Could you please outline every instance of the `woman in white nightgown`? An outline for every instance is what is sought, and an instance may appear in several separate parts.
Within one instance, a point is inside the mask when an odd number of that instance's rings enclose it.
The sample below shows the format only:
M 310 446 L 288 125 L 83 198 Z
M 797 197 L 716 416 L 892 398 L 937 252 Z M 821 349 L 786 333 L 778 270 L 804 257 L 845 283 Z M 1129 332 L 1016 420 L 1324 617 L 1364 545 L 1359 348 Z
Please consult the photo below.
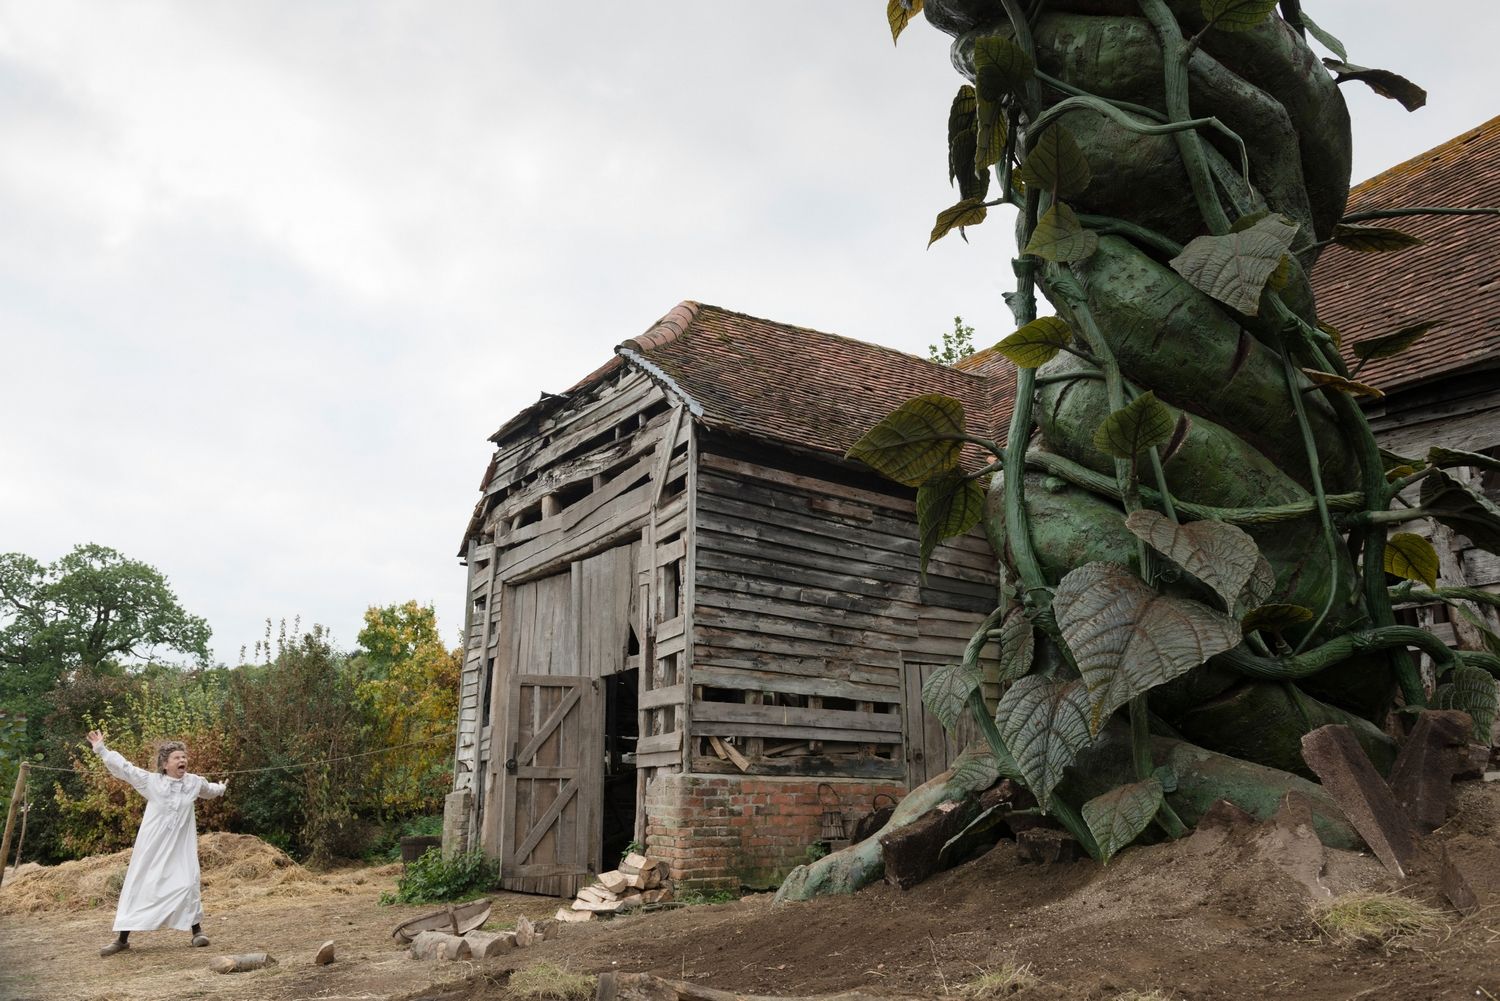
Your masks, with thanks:
M 195 801 L 199 798 L 214 798 L 224 794 L 227 786 L 187 772 L 188 755 L 182 742 L 167 742 L 158 749 L 156 774 L 130 764 L 120 753 L 106 748 L 100 731 L 89 732 L 88 739 L 110 774 L 131 784 L 148 802 L 120 893 L 114 928 L 119 937 L 100 951 L 103 957 L 128 949 L 129 932 L 171 928 L 191 932 L 194 947 L 210 945 L 201 928 L 202 913 L 199 860 L 197 855 Z

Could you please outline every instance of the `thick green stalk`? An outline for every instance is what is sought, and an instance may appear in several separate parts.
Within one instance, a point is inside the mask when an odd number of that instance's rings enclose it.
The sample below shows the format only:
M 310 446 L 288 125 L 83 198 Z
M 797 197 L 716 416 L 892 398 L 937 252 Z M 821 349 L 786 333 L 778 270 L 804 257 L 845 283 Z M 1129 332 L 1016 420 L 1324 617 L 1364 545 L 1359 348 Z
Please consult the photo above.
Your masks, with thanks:
M 1035 118 L 1031 125 L 1032 131 L 1039 132 L 1047 125 L 1070 112 L 1081 110 L 1091 110 L 1103 115 L 1130 131 L 1142 135 L 1173 135 L 1180 145 L 1191 142 L 1202 158 L 1201 138 L 1196 133 L 1196 129 L 1206 127 L 1215 129 L 1236 143 L 1240 150 L 1242 175 L 1246 184 L 1250 184 L 1248 152 L 1241 137 L 1215 117 L 1192 118 L 1184 114 L 1180 119 L 1159 124 L 1142 120 L 1112 103 L 1100 98 L 1088 96 L 1074 96 L 1052 105 Z M 1218 206 L 1217 195 L 1214 191 L 1205 158 L 1203 168 L 1214 206 Z
M 1170 119 L 1179 122 L 1191 119 L 1188 77 L 1188 61 L 1191 55 L 1191 49 L 1171 11 L 1163 0 L 1140 0 L 1141 10 L 1158 35 L 1163 51 L 1165 79 L 1165 105 Z M 1230 222 L 1218 198 L 1201 139 L 1195 132 L 1179 132 L 1175 137 L 1179 152 L 1186 168 L 1200 213 L 1212 234 L 1221 235 L 1229 232 Z
M 1361 654 L 1412 647 L 1419 649 L 1431 656 L 1442 670 L 1456 662 L 1456 653 L 1430 632 L 1415 627 L 1399 626 L 1387 626 L 1358 632 L 1344 633 L 1317 647 L 1302 653 L 1276 658 L 1265 658 L 1251 653 L 1242 645 L 1213 659 L 1213 663 L 1228 667 L 1246 676 L 1269 680 L 1288 681 L 1308 677 L 1336 664 Z
M 1388 593 L 1392 604 L 1425 603 L 1436 601 L 1449 602 L 1453 600 L 1465 600 L 1489 605 L 1500 609 L 1500 595 L 1474 588 L 1454 587 L 1443 587 L 1431 590 L 1416 590 L 1413 583 L 1409 582 L 1391 589 Z
M 1500 680 L 1500 656 L 1481 651 L 1456 651 L 1456 658 L 1459 663 L 1465 666 L 1476 667 L 1486 671 L 1496 678 Z
M 1297 649 L 1299 653 L 1322 626 L 1334 606 L 1338 589 L 1339 551 L 1340 539 L 1334 527 L 1331 514 L 1328 507 L 1320 469 L 1320 457 L 1297 379 L 1297 372 L 1291 361 L 1288 351 L 1283 343 L 1278 350 L 1282 363 L 1288 392 L 1302 437 L 1314 493 L 1314 498 L 1328 555 L 1328 565 L 1332 575 L 1324 603 Z
M 1198 504 L 1177 499 L 1174 503 L 1176 512 L 1198 520 L 1211 519 L 1239 525 L 1268 524 L 1295 520 L 1316 512 L 1317 506 L 1313 499 L 1261 508 L 1228 508 Z M 1031 452 L 1026 455 L 1026 464 L 1090 491 L 1120 501 L 1121 494 L 1113 479 L 1055 453 L 1045 452 Z M 1330 510 L 1355 511 L 1363 507 L 1363 494 L 1345 493 L 1325 496 Z M 1141 487 L 1142 500 L 1166 513 L 1168 503 L 1156 489 Z

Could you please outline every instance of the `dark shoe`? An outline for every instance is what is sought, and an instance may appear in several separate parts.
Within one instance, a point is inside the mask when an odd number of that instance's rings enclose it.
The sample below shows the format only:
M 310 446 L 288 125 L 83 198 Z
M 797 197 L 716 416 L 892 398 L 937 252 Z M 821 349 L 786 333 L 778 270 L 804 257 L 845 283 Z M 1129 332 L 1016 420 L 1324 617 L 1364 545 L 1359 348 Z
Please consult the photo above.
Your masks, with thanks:
M 204 935 L 200 933 L 193 936 L 191 940 L 191 945 L 195 947 L 206 947 L 210 945 L 210 940 Z
M 117 940 L 112 942 L 107 946 L 100 949 L 99 954 L 103 958 L 129 949 L 128 942 Z

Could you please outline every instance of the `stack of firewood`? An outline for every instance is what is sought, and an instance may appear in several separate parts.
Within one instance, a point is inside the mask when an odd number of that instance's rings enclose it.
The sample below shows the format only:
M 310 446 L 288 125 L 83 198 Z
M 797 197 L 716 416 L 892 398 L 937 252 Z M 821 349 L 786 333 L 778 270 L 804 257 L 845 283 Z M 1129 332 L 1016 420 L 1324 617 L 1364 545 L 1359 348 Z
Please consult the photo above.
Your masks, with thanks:
M 632 852 L 622 861 L 617 869 L 601 874 L 595 883 L 581 889 L 571 907 L 559 909 L 555 917 L 561 921 L 576 922 L 593 920 L 597 915 L 616 914 L 646 905 L 672 900 L 672 889 L 667 879 L 668 863 Z

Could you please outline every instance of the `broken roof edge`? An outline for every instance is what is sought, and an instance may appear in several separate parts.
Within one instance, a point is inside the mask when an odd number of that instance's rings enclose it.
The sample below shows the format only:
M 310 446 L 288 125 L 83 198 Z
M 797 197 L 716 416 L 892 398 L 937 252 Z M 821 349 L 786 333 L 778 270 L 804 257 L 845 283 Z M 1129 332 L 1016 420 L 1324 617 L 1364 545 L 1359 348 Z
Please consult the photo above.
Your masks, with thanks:
M 617 356 L 624 359 L 627 363 L 636 367 L 668 394 L 680 400 L 694 418 L 700 420 L 704 419 L 704 408 L 666 372 L 643 356 L 639 351 L 627 346 L 631 341 L 616 347 Z

